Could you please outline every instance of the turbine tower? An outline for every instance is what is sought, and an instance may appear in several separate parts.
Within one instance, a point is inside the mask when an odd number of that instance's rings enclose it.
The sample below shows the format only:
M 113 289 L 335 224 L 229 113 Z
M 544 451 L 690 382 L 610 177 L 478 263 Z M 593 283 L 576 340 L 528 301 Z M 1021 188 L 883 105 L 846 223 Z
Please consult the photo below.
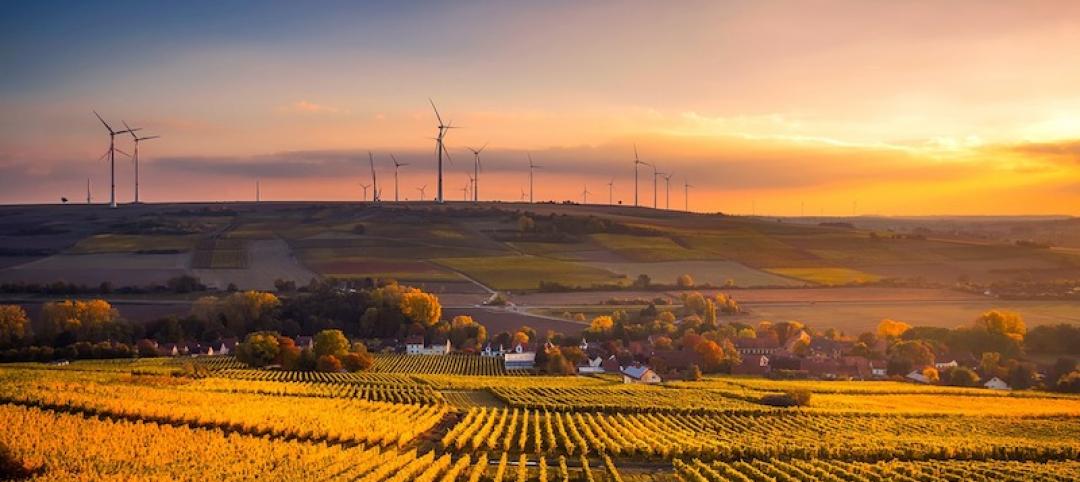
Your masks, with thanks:
M 637 207 L 639 206 L 638 192 L 638 183 L 639 175 L 638 173 L 639 165 L 643 165 L 652 166 L 648 163 L 644 162 L 640 160 L 638 156 L 638 152 L 635 143 L 634 148 L 634 154 L 635 178 L 634 201 L 634 206 Z
M 256 203 L 262 202 L 261 201 L 261 189 L 260 180 L 256 180 L 255 187 L 255 199 Z
M 374 160 L 373 155 L 371 151 L 369 151 L 369 164 L 372 178 L 373 194 L 373 202 L 379 202 L 379 190 L 377 182 L 376 171 L 374 165 Z
M 688 212 L 689 212 L 688 203 L 688 196 L 689 188 L 694 186 L 689 184 L 687 180 L 684 179 L 684 210 Z
M 526 193 L 523 187 L 521 187 L 520 190 L 520 201 L 524 202 L 526 195 Z
M 362 201 L 367 201 L 367 192 L 371 185 L 367 184 L 360 184 L 363 189 L 363 194 Z
M 489 144 L 486 142 L 481 148 L 475 149 L 471 147 L 467 147 L 474 155 L 474 174 L 472 178 L 473 187 L 472 188 L 474 202 L 478 202 L 478 186 L 479 172 L 481 169 L 480 154 L 486 147 Z
M 665 209 L 670 210 L 670 181 L 673 173 L 661 175 L 665 178 L 665 188 L 666 202 Z
M 132 132 L 139 129 L 130 129 L 119 131 L 114 131 L 103 119 L 96 111 L 92 111 L 95 115 L 107 129 L 110 137 L 110 145 L 108 153 L 110 161 L 110 203 L 109 205 L 112 209 L 117 207 L 115 192 L 115 153 L 117 150 L 115 147 L 115 136 L 122 134 Z
M 470 191 L 473 180 L 471 176 L 470 176 L 468 181 L 466 185 L 461 188 L 463 193 L 463 202 L 467 202 L 469 198 L 469 191 Z
M 139 142 L 159 138 L 160 136 L 154 136 L 140 137 L 135 134 L 132 128 L 131 128 L 122 119 L 122 122 L 132 136 L 134 143 L 134 153 L 133 157 L 135 176 L 134 203 L 139 203 Z
M 613 192 L 614 178 L 613 178 L 607 184 L 609 187 L 609 205 L 613 205 Z
M 423 185 L 423 186 L 416 188 L 420 193 L 420 201 L 424 201 L 425 197 L 426 185 Z
M 86 199 L 88 205 L 92 203 L 91 192 L 91 181 L 89 177 L 88 176 L 87 181 Z
M 533 173 L 534 169 L 538 168 L 542 168 L 544 166 L 534 164 L 531 157 L 531 153 L 527 153 L 529 162 L 529 202 L 530 204 L 534 203 L 533 190 Z
M 438 133 L 436 138 L 437 166 L 438 170 L 437 185 L 436 202 L 440 203 L 444 202 L 443 193 L 443 155 L 445 154 L 448 160 L 450 160 L 450 156 L 445 146 L 444 141 L 446 135 L 449 129 L 455 128 L 451 121 L 445 125 L 433 101 L 429 97 L 429 102 L 434 110 L 438 123 L 437 127 Z
M 653 169 L 653 179 L 654 209 L 658 209 L 658 177 L 662 176 L 665 174 L 657 171 L 655 164 L 651 165 Z
M 395 202 L 399 202 L 398 179 L 398 171 L 400 167 L 409 165 L 407 163 L 403 163 L 399 162 L 393 154 L 389 154 L 392 160 L 394 165 L 394 172 Z
M 587 205 L 588 204 L 587 197 L 590 192 L 588 191 L 587 184 L 584 187 L 582 194 L 583 194 L 583 205 Z

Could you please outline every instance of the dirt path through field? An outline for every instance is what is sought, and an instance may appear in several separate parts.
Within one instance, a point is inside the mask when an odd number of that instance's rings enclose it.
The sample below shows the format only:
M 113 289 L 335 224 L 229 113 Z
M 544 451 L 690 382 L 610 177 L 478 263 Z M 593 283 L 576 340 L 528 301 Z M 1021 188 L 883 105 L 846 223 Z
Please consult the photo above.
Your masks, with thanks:
M 274 280 L 281 279 L 294 281 L 299 285 L 307 284 L 312 278 L 319 278 L 318 274 L 305 267 L 292 252 L 287 243 L 281 239 L 253 240 L 248 244 L 248 267 L 241 269 L 193 269 L 192 272 L 206 285 L 223 289 L 232 283 L 241 289 L 274 290 Z

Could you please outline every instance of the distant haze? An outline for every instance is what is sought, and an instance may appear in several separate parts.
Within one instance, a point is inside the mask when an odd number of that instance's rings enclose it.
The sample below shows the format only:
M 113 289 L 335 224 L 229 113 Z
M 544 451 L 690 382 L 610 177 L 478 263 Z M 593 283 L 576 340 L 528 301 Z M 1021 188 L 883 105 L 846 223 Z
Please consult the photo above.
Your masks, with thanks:
M 255 179 L 260 179 L 263 200 L 358 200 L 368 179 L 367 150 L 376 153 L 383 199 L 393 199 L 391 151 L 410 164 L 401 170 L 401 198 L 417 199 L 416 187 L 427 184 L 427 198 L 434 196 L 434 119 L 426 98 L 434 97 L 445 117 L 459 126 L 446 139 L 455 163 L 447 165 L 446 199 L 461 199 L 472 159 L 465 147 L 490 143 L 480 184 L 481 199 L 517 200 L 528 187 L 526 151 L 544 168 L 536 173 L 537 200 L 580 200 L 587 184 L 590 202 L 608 202 L 608 182 L 615 177 L 614 199 L 633 204 L 633 146 L 636 142 L 642 159 L 672 173 L 670 207 L 683 208 L 683 182 L 691 183 L 691 210 L 787 215 L 1080 214 L 1080 63 L 1072 61 L 1080 44 L 1080 3 L 1067 1 L 910 3 L 906 2 L 491 2 L 404 3 L 400 2 L 244 3 L 73 2 L 69 5 L 5 4 L 0 10 L 0 203 L 85 201 L 86 177 L 91 177 L 95 201 L 107 201 L 106 135 L 90 109 L 118 125 L 122 119 L 162 138 L 143 144 L 141 199 L 148 201 L 253 199 Z M 118 197 L 131 200 L 133 168 L 126 159 L 118 164 Z M 641 204 L 652 205 L 652 170 L 642 168 L 640 189 Z M 667 203 L 661 179 L 659 207 Z

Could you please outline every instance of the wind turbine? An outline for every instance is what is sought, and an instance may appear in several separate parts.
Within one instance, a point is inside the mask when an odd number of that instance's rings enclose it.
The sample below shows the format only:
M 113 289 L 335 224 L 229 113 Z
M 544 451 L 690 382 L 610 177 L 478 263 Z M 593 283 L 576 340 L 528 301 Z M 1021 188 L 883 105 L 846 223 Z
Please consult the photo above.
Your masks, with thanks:
M 260 180 L 257 179 L 255 185 L 255 199 L 256 203 L 262 202 L 261 201 L 261 189 Z M 365 192 L 365 198 L 366 196 L 366 190 Z
M 689 184 L 687 180 L 684 179 L 684 210 L 688 212 L 689 212 L 688 203 L 688 194 L 689 188 L 694 186 Z
M 533 191 L 533 173 L 534 169 L 538 168 L 542 168 L 544 166 L 534 164 L 531 157 L 531 153 L 527 153 L 529 161 L 529 202 L 530 204 L 534 202 Z
M 96 111 L 92 111 L 95 115 L 102 123 L 106 128 L 110 136 L 110 145 L 108 153 L 110 161 L 110 208 L 116 208 L 117 206 L 115 192 L 115 153 L 117 150 L 115 147 L 115 136 L 121 134 L 133 132 L 139 129 L 130 129 L 119 131 L 114 131 Z
M 613 205 L 613 192 L 614 178 L 613 178 L 607 184 L 609 187 L 609 205 Z
M 665 174 L 657 171 L 655 164 L 651 165 L 653 169 L 653 179 L 654 209 L 658 209 L 658 177 Z
M 479 172 L 481 169 L 480 154 L 486 147 L 489 144 L 486 142 L 481 148 L 477 149 L 467 146 L 467 149 L 474 153 L 474 175 L 472 178 L 473 188 L 473 201 L 478 203 L 478 186 Z
M 471 188 L 473 181 L 472 177 L 470 175 L 468 183 L 463 187 L 462 186 L 463 196 L 463 201 L 467 202 L 469 197 L 469 192 Z
M 363 187 L 364 192 L 362 200 L 365 201 L 367 200 L 367 190 L 372 186 L 368 184 L 361 184 L 362 189 Z
M 395 202 L 399 202 L 398 189 L 398 169 L 403 166 L 407 166 L 409 163 L 403 163 L 399 162 L 393 154 L 389 154 L 392 160 L 394 165 L 394 176 L 395 198 Z
M 588 194 L 590 194 L 589 190 L 588 192 L 587 184 L 586 184 L 582 193 L 583 195 L 583 205 L 587 205 L 588 204 L 587 199 Z
M 374 165 L 374 160 L 373 155 L 371 151 L 369 151 L 369 162 L 371 173 L 372 178 L 373 194 L 373 202 L 379 202 L 379 190 L 377 182 L 376 173 Z
M 87 179 L 87 186 L 86 197 L 87 203 L 88 205 L 92 203 L 91 192 L 91 181 L 89 177 Z
M 160 136 L 156 136 L 139 137 L 135 134 L 133 129 L 122 120 L 122 122 L 132 136 L 134 143 L 134 152 L 133 159 L 135 171 L 135 180 L 134 203 L 139 203 L 139 143 L 142 141 L 160 138 Z
M 634 205 L 635 207 L 639 206 L 638 193 L 638 181 L 639 175 L 638 173 L 639 165 L 643 165 L 652 166 L 648 163 L 644 162 L 639 159 L 636 144 L 634 144 L 634 152 L 635 180 Z
M 665 209 L 670 209 L 670 182 L 673 172 L 668 174 L 664 174 L 661 176 L 665 178 L 665 182 L 666 204 Z
M 416 188 L 420 193 L 420 201 L 425 201 L 426 184 L 422 186 L 417 188 Z
M 520 201 L 524 202 L 526 195 L 524 188 L 520 188 Z
M 434 111 L 438 122 L 438 134 L 436 138 L 436 145 L 438 168 L 438 172 L 436 202 L 440 203 L 444 202 L 443 193 L 443 164 L 442 160 L 444 154 L 450 159 L 449 153 L 446 149 L 444 142 L 445 136 L 449 129 L 455 128 L 451 121 L 445 125 L 432 99 L 428 99 Z

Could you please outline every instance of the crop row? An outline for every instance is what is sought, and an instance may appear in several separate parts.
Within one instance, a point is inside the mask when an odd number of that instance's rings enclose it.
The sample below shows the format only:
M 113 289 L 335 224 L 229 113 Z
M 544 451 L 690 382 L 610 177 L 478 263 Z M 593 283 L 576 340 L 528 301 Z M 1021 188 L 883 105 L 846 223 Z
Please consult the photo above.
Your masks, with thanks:
M 678 477 L 685 482 L 786 482 L 819 481 L 880 482 L 894 481 L 907 482 L 960 481 L 1010 482 L 1047 481 L 1067 482 L 1080 479 L 1080 463 L 1074 460 L 1042 462 L 948 460 L 944 461 L 886 461 L 871 463 L 830 460 L 763 460 L 740 461 L 729 463 L 719 461 L 708 463 L 696 459 L 688 462 L 676 459 L 674 464 Z
M 502 357 L 488 357 L 464 354 L 428 355 L 377 354 L 371 370 L 375 372 L 388 373 L 433 374 L 484 376 L 500 376 L 524 374 L 530 374 L 525 370 L 505 370 Z
M 1074 442 L 1080 435 L 1080 426 L 1074 418 L 1030 418 L 1000 419 L 956 416 L 916 417 L 763 412 L 759 414 L 720 413 L 709 415 L 689 414 L 560 412 L 514 409 L 474 408 L 441 439 L 445 448 L 457 450 L 498 450 L 555 454 L 605 454 L 645 458 L 698 457 L 723 460 L 740 460 L 782 457 L 863 460 L 979 459 L 1058 460 L 1080 457 L 1080 445 Z

